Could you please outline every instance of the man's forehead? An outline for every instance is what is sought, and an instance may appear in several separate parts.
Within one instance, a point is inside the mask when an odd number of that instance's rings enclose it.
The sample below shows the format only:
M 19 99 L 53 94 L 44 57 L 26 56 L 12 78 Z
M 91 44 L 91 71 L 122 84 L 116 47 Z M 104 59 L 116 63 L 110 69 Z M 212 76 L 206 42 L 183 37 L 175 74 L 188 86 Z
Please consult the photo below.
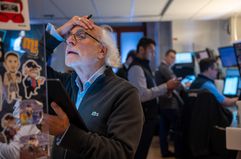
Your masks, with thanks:
M 145 48 L 148 49 L 155 50 L 155 45 L 154 44 L 150 44 Z
M 147 45 L 148 48 L 155 48 L 155 45 L 151 43 L 152 44 Z
M 176 54 L 174 52 L 170 52 L 169 55 L 172 57 L 176 57 Z

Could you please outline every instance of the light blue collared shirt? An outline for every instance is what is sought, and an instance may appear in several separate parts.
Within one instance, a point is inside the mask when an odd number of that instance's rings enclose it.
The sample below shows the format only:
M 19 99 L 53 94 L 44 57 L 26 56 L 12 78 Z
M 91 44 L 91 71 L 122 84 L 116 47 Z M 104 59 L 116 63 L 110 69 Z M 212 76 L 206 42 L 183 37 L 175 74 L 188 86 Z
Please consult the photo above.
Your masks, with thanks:
M 63 42 L 65 40 L 62 36 L 58 34 L 54 26 L 55 25 L 53 25 L 50 23 L 48 23 L 46 29 L 47 32 L 51 34 L 49 35 L 51 35 L 57 39 L 59 41 Z
M 75 81 L 77 86 L 78 86 L 79 90 L 78 91 L 77 98 L 75 104 L 78 111 L 78 109 L 86 93 L 89 88 L 94 82 L 97 78 L 103 74 L 106 69 L 106 65 L 104 65 L 96 71 L 83 85 L 83 89 L 79 78 L 78 76 Z
M 201 87 L 201 88 L 206 89 L 212 93 L 216 98 L 219 102 L 220 103 L 222 104 L 225 100 L 225 96 L 221 94 L 213 83 L 209 81 L 205 82 Z

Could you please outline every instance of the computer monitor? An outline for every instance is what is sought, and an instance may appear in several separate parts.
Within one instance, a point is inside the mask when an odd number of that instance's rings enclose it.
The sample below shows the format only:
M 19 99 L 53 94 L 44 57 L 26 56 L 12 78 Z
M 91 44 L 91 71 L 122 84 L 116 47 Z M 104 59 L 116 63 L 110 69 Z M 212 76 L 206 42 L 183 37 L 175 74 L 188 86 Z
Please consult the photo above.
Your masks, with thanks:
M 227 69 L 226 70 L 226 76 L 240 76 L 238 68 L 229 68 Z
M 234 43 L 233 47 L 237 56 L 241 56 L 241 42 L 239 43 Z
M 181 53 L 177 53 L 176 56 L 175 64 L 189 64 L 193 63 L 192 52 L 183 52 Z
M 237 61 L 240 75 L 241 75 L 241 43 L 236 43 L 233 45 L 236 56 Z
M 237 62 L 236 57 L 233 46 L 229 46 L 225 47 L 222 47 L 218 48 L 220 56 L 220 58 L 222 62 L 223 67 L 228 67 L 237 66 Z
M 237 76 L 228 76 L 230 77 L 226 77 L 225 80 L 223 89 L 223 93 L 225 96 L 232 97 L 237 96 L 238 90 L 239 77 Z
M 205 50 L 197 51 L 196 53 L 196 57 L 198 61 L 202 60 L 203 59 L 211 57 L 210 56 L 208 50 L 207 49 Z

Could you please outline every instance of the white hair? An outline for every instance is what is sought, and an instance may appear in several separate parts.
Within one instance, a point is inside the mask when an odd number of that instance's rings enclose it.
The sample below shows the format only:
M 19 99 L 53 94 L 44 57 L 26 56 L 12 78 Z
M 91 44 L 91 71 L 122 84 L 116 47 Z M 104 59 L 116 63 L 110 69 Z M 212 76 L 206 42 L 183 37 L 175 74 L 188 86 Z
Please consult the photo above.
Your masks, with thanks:
M 120 60 L 120 56 L 119 51 L 114 40 L 113 35 L 109 28 L 111 26 L 106 27 L 106 25 L 104 26 L 102 26 L 102 38 L 101 38 L 104 45 L 107 49 L 107 54 L 105 58 L 105 63 L 107 66 L 114 67 L 120 67 L 121 65 Z

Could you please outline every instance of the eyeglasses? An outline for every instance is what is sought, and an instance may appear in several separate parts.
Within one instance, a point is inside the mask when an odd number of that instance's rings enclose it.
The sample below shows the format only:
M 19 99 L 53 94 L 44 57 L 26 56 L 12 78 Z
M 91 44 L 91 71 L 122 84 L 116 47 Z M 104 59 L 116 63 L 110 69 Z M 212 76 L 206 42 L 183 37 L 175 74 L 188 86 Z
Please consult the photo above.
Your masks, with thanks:
M 102 45 L 103 45 L 101 41 L 100 41 L 96 38 L 87 32 L 81 29 L 79 30 L 75 33 L 73 35 L 70 31 L 65 37 L 65 41 L 66 40 L 70 37 L 73 36 L 73 37 L 75 41 L 75 42 L 79 42 L 78 41 L 86 39 L 87 35 Z

